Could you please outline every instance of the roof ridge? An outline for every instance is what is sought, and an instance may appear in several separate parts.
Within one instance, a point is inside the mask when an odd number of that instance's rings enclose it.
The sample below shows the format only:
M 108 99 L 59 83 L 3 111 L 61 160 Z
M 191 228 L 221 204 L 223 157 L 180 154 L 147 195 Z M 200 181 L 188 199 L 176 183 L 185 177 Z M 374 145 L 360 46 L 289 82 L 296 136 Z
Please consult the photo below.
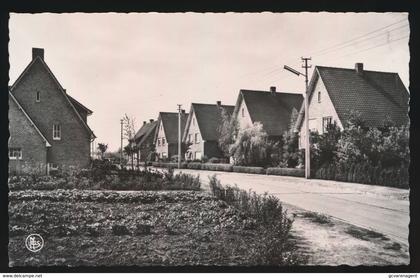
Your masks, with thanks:
M 355 71 L 355 69 L 353 68 L 348 68 L 336 67 L 328 66 L 316 65 L 317 68 L 322 68 L 335 69 L 344 70 Z M 396 72 L 381 71 L 375 70 L 369 70 L 363 69 L 363 72 L 379 73 L 388 74 L 399 74 Z
M 246 89 L 240 89 L 240 92 L 244 92 L 259 93 L 266 93 L 271 94 L 271 92 L 269 91 L 256 90 Z M 300 93 L 285 92 L 281 91 L 276 91 L 275 93 L 279 95 L 282 95 L 287 94 L 291 95 L 302 94 Z

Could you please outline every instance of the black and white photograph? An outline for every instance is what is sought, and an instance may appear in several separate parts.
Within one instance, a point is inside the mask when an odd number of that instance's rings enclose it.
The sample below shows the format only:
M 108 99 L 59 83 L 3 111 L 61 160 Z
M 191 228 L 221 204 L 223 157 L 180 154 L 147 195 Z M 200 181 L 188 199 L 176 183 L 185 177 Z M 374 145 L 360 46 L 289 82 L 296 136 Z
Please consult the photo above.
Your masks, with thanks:
M 9 13 L 8 153 L 9 267 L 93 267 L 108 266 L 169 267 L 196 266 L 219 267 L 367 266 L 406 266 L 410 264 L 409 226 L 410 222 L 410 107 L 410 25 L 408 12 L 339 12 L 183 13 Z

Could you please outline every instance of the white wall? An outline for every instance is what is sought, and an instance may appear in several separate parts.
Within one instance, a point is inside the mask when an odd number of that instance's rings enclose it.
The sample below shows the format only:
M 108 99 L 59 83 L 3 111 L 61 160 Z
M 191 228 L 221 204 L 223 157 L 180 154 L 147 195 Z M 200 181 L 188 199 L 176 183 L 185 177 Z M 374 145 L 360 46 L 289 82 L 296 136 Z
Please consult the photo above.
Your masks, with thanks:
M 236 118 L 237 116 L 237 121 L 240 129 L 243 129 L 249 127 L 253 125 L 249 112 L 245 103 L 243 99 L 242 99 L 240 104 L 238 112 Z M 242 108 L 244 111 L 244 117 L 242 117 Z
M 340 128 L 342 128 L 342 124 L 338 117 L 338 116 L 331 100 L 328 94 L 325 86 L 321 78 L 319 78 L 314 90 L 312 98 L 309 104 L 309 129 L 312 131 L 317 131 L 322 135 L 322 122 L 323 117 L 331 116 L 333 122 L 335 121 Z M 304 121 L 302 125 L 301 125 L 299 141 L 299 148 L 304 148 L 305 137 L 306 135 Z M 318 92 L 321 92 L 321 100 L 322 101 L 318 102 Z
M 162 158 L 162 153 L 166 153 L 167 157 L 169 155 L 168 152 L 168 142 L 167 142 L 163 127 L 162 122 L 163 121 L 160 121 L 158 127 L 158 135 L 155 142 L 156 150 L 159 156 L 159 158 Z M 165 144 L 163 147 L 162 144 L 162 138 L 165 138 Z M 160 139 L 161 143 L 159 147 L 158 145 L 158 139 Z
M 196 154 L 197 152 L 201 153 L 201 157 L 204 153 L 204 145 L 200 131 L 198 126 L 196 117 L 194 112 L 193 110 L 191 117 L 190 125 L 189 126 L 186 134 L 187 134 L 186 140 L 188 143 L 189 134 L 191 134 L 191 141 L 192 145 L 190 146 L 189 151 L 193 153 L 192 159 L 196 159 Z M 198 134 L 199 143 L 195 143 L 195 134 Z

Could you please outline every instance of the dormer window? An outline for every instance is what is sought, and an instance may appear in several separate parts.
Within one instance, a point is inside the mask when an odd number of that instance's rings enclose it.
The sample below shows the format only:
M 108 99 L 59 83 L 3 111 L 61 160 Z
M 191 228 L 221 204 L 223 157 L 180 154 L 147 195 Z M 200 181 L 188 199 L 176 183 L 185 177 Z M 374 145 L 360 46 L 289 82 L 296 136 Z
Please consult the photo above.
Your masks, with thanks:
M 58 124 L 53 124 L 53 140 L 61 140 L 61 126 Z
M 40 93 L 38 90 L 36 93 L 36 102 L 40 102 Z

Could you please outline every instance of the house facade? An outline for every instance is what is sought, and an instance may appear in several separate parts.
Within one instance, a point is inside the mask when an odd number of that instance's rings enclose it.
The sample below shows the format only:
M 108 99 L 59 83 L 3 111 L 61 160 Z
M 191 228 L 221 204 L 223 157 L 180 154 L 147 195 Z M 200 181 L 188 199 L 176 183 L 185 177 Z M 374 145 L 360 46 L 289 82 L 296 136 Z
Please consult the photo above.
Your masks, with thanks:
M 210 158 L 214 157 L 219 158 L 223 158 L 223 154 L 218 145 L 219 133 L 218 129 L 221 125 L 222 121 L 222 109 L 230 115 L 233 114 L 234 106 L 228 105 L 222 105 L 220 101 L 215 104 L 210 104 L 192 103 L 183 136 L 183 142 L 190 144 L 189 148 L 186 153 L 186 159 L 191 160 L 200 160 L 205 157 Z
M 178 154 L 178 113 L 174 112 L 160 112 L 157 123 L 154 140 L 155 147 L 157 158 L 161 160 L 171 159 L 173 156 Z M 183 132 L 188 115 L 183 109 L 181 112 L 181 135 Z
M 408 123 L 408 106 L 409 94 L 402 82 L 397 73 L 371 71 L 363 70 L 363 63 L 356 63 L 354 69 L 339 68 L 316 66 L 309 87 L 309 130 L 318 132 L 320 134 L 325 133 L 328 125 L 334 122 L 341 130 L 346 123 L 352 111 L 358 112 L 367 125 L 373 127 L 379 127 L 383 125 L 385 120 L 390 120 L 397 125 L 403 125 Z M 299 147 L 304 149 L 306 134 L 305 129 L 303 124 L 305 111 L 302 104 L 296 126 L 296 131 L 299 132 Z
M 10 88 L 10 97 L 12 105 L 9 114 L 11 135 L 30 132 L 25 125 L 20 125 L 22 116 L 14 119 L 17 115 L 23 113 L 16 113 L 14 106 L 20 107 L 21 111 L 23 110 L 34 126 L 45 139 L 49 145 L 46 152 L 46 172 L 51 169 L 71 166 L 81 168 L 87 167 L 90 163 L 91 143 L 95 136 L 87 124 L 87 116 L 93 113 L 87 108 L 66 93 L 66 91 L 60 84 L 44 60 L 44 49 L 32 48 L 32 60 L 15 82 Z M 29 149 L 33 148 L 38 150 L 38 157 L 44 156 L 41 152 L 41 147 L 35 147 L 32 142 L 21 141 L 13 135 L 9 141 L 9 147 L 12 151 L 11 160 L 18 160 L 13 157 L 13 149 L 17 148 L 21 148 L 22 153 L 21 160 L 25 160 L 25 157 L 29 157 Z M 45 143 L 41 143 L 44 149 Z M 34 168 L 39 166 L 33 164 Z M 31 156 L 36 156 L 32 152 Z
M 134 135 L 133 142 L 135 143 L 139 150 L 137 156 L 138 160 L 143 162 L 147 160 L 154 160 L 152 159 L 154 158 L 150 157 L 152 152 L 153 153 L 155 148 L 154 143 L 154 137 L 156 132 L 157 122 L 150 118 L 149 122 L 144 121 L 142 126 L 138 131 L 135 136 Z
M 267 133 L 270 139 L 276 140 L 280 139 L 284 132 L 288 130 L 290 126 L 292 117 L 293 114 L 297 114 L 303 102 L 303 96 L 300 94 L 280 92 L 277 92 L 275 87 L 271 87 L 270 91 L 240 90 L 233 114 L 237 122 L 240 129 L 244 129 L 252 126 L 253 124 L 258 122 L 262 124 L 263 128 Z

